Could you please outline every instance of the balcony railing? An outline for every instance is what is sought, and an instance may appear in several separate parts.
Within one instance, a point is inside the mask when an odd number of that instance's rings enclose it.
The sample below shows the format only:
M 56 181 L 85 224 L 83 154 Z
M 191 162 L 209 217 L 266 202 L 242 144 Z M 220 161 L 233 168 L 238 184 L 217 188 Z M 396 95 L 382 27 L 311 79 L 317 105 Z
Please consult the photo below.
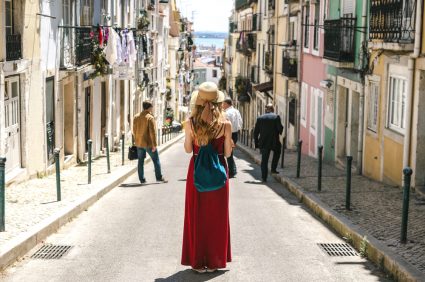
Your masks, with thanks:
M 242 53 L 246 56 L 250 56 L 252 51 L 256 49 L 256 34 L 248 33 L 250 34 L 242 33 L 241 34 L 236 45 L 236 49 L 237 51 Z
M 335 61 L 342 62 L 354 62 L 354 38 L 356 22 L 356 18 L 340 18 L 342 19 L 329 20 L 325 20 L 324 25 L 325 34 L 324 35 L 324 58 Z
M 61 67 L 66 69 L 71 68 L 82 66 L 91 62 L 92 45 L 91 40 L 91 32 L 93 32 L 92 36 L 97 36 L 92 28 L 88 27 L 62 27 L 62 40 L 61 63 Z
M 273 73 L 273 51 L 266 51 L 265 54 L 265 71 L 270 74 Z
M 235 5 L 235 9 L 237 10 L 241 9 L 245 7 L 249 4 L 248 0 L 236 0 Z
M 252 17 L 252 31 L 261 31 L 261 15 L 259 12 L 258 14 L 254 14 Z
M 247 36 L 247 41 L 248 45 L 247 47 L 251 50 L 256 50 L 257 38 L 256 34 L 252 33 L 249 33 Z
M 6 59 L 7 61 L 18 60 L 22 58 L 22 48 L 21 35 L 19 34 L 14 34 L 12 35 L 6 35 Z
M 370 8 L 369 35 L 369 40 L 381 40 L 385 42 L 406 43 L 414 43 L 416 4 L 416 0 L 371 0 Z
M 259 67 L 257 66 L 251 66 L 251 82 L 255 84 L 259 83 Z
M 282 68 L 282 74 L 289 78 L 292 78 L 297 77 L 297 60 L 293 55 L 292 57 L 289 51 L 283 51 Z
M 229 25 L 229 32 L 232 33 L 236 32 L 237 30 L 237 23 L 233 22 L 230 22 Z

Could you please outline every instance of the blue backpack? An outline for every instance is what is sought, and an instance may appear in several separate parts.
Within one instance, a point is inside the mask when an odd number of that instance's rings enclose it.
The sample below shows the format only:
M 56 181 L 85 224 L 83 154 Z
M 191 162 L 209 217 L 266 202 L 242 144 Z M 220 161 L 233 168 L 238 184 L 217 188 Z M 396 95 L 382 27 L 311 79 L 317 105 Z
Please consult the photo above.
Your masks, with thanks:
M 226 170 L 223 164 L 220 162 L 217 151 L 214 148 L 210 142 L 209 144 L 200 147 L 198 154 L 195 159 L 194 166 L 194 181 L 196 189 L 200 192 L 205 192 L 217 190 L 223 187 L 227 181 L 227 177 Z

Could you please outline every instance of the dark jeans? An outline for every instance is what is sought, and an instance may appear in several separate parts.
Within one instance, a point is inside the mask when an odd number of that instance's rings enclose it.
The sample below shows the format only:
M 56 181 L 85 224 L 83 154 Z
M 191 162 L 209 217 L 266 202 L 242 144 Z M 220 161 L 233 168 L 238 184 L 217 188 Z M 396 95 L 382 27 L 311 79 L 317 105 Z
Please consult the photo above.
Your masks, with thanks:
M 280 146 L 274 149 L 269 149 L 263 148 L 265 149 L 260 149 L 260 151 L 262 155 L 261 165 L 262 179 L 266 181 L 268 174 L 268 167 L 269 159 L 271 151 L 273 151 L 273 155 L 271 169 L 272 171 L 276 171 L 278 164 L 281 152 L 281 150 Z
M 229 172 L 229 176 L 232 177 L 237 173 L 236 165 L 233 156 L 233 151 L 231 155 L 227 160 Z M 239 136 L 239 132 L 235 132 L 233 133 L 232 134 L 232 139 L 235 145 L 236 145 Z
M 159 160 L 158 149 L 154 152 L 153 153 L 151 148 L 142 148 L 138 147 L 137 149 L 138 157 L 138 173 L 139 179 L 141 182 L 145 180 L 144 173 L 144 161 L 146 157 L 146 153 L 148 153 L 151 158 L 154 165 L 155 171 L 156 180 L 160 180 L 162 177 L 160 161 Z

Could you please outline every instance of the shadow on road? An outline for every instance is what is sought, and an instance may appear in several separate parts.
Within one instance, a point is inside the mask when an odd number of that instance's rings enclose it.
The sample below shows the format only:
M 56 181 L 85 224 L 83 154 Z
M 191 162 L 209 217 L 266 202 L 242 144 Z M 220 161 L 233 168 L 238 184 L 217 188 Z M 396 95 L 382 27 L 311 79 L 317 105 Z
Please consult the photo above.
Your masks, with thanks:
M 154 185 L 158 185 L 163 183 L 143 183 L 145 184 L 137 183 L 124 183 L 120 185 L 119 186 L 119 187 L 126 188 L 135 188 L 145 186 Z
M 219 270 L 213 273 L 196 273 L 192 270 L 191 269 L 187 269 L 178 272 L 166 278 L 158 278 L 153 281 L 158 282 L 175 282 L 179 281 L 186 282 L 199 282 L 208 281 L 213 279 L 221 275 L 225 274 L 228 270 Z

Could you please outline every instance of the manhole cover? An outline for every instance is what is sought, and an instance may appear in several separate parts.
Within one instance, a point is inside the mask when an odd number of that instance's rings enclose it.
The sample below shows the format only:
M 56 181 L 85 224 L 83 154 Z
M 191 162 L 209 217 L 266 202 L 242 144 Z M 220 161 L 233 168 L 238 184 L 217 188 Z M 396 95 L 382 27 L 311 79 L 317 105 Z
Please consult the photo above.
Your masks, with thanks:
M 359 255 L 356 252 L 349 244 L 345 243 L 318 243 L 319 247 L 323 250 L 330 256 L 355 256 Z
M 73 246 L 63 245 L 58 245 L 46 244 L 41 247 L 38 251 L 31 256 L 31 258 L 38 259 L 59 259 L 67 253 L 72 247 Z

